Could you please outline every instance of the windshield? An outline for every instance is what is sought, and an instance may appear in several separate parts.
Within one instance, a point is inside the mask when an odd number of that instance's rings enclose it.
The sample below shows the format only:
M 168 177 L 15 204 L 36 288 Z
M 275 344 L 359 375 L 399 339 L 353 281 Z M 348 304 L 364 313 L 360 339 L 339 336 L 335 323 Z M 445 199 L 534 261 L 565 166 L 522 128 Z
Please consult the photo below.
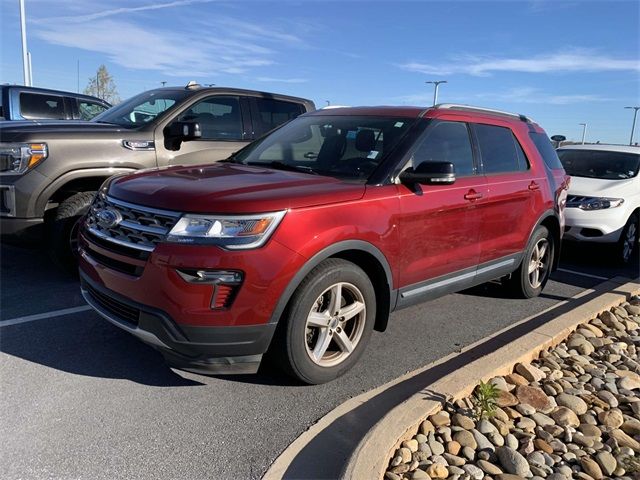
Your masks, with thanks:
M 95 122 L 116 124 L 126 128 L 136 128 L 148 124 L 164 114 L 187 96 L 189 92 L 183 91 L 169 91 L 157 90 L 148 92 L 135 96 L 116 106 L 109 109 L 92 119 Z
M 580 150 L 562 149 L 557 152 L 567 174 L 571 176 L 614 180 L 627 179 L 637 176 L 640 166 L 640 154 L 629 153 L 625 152 L 615 152 L 596 150 Z
M 238 163 L 284 169 L 331 176 L 347 180 L 366 181 L 373 171 L 395 146 L 414 123 L 416 119 L 369 116 L 322 116 L 315 115 L 296 119 L 237 153 L 232 160 Z

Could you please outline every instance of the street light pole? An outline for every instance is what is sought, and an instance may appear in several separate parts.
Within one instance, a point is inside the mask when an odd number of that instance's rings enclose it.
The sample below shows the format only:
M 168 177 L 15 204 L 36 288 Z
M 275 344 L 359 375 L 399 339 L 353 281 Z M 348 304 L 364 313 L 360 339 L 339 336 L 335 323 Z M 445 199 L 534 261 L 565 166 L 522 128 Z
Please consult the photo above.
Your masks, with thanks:
M 633 140 L 636 122 L 637 113 L 640 108 L 640 106 L 628 106 L 623 108 L 628 109 L 632 109 L 634 110 L 634 114 L 631 132 L 631 135 L 629 145 L 633 145 Z
M 24 0 L 19 0 L 20 13 L 21 35 L 22 48 L 23 66 L 23 70 L 24 86 L 31 86 L 27 44 L 26 31 L 26 24 L 25 7 Z
M 449 83 L 445 80 L 441 80 L 443 81 L 427 81 L 424 83 L 429 84 L 433 84 L 434 86 L 434 94 L 433 105 L 435 106 L 437 103 L 439 85 L 443 83 Z
M 586 133 L 587 127 L 587 123 L 580 123 L 579 125 L 583 126 L 582 139 L 581 144 L 584 144 L 585 142 Z

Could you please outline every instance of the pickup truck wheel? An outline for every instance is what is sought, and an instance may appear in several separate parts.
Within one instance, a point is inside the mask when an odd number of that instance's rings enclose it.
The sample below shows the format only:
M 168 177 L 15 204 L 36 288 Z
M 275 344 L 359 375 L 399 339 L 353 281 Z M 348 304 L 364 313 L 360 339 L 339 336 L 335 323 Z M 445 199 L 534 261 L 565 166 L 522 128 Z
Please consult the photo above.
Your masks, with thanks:
M 522 298 L 532 298 L 539 295 L 548 281 L 553 263 L 555 250 L 553 240 L 548 229 L 544 226 L 539 226 L 535 231 L 530 240 L 521 263 L 517 270 L 502 282 L 507 290 L 514 296 Z
M 69 270 L 75 270 L 77 265 L 78 245 L 78 230 L 80 222 L 83 216 L 87 211 L 93 200 L 96 192 L 80 192 L 70 197 L 61 203 L 58 207 L 54 218 L 50 225 L 49 248 L 50 255 L 55 264 L 64 269 Z
M 353 263 L 340 259 L 327 259 L 312 270 L 302 282 L 292 297 L 286 318 L 286 330 L 282 332 L 284 336 L 284 351 L 280 352 L 285 368 L 298 379 L 308 384 L 318 384 L 327 382 L 340 376 L 350 369 L 360 358 L 372 333 L 376 311 L 376 301 L 375 292 L 371 282 L 365 272 Z
M 617 252 L 617 256 L 620 262 L 624 264 L 628 263 L 633 258 L 634 251 L 638 249 L 640 229 L 640 213 L 634 212 L 630 217 L 623 230 L 618 245 Z

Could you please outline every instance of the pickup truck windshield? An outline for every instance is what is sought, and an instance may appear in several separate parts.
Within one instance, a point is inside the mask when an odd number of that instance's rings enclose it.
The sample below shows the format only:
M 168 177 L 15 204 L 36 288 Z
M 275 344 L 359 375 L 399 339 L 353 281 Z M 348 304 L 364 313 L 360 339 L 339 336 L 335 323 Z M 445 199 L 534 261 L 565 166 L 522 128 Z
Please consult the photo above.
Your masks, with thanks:
M 116 124 L 126 128 L 137 128 L 147 124 L 162 116 L 173 107 L 181 102 L 189 93 L 185 91 L 167 91 L 162 90 L 146 92 L 133 97 L 93 118 L 92 121 L 100 123 L 107 123 Z
M 627 179 L 637 176 L 640 168 L 640 154 L 621 152 L 613 152 L 597 150 L 562 149 L 557 152 L 567 174 L 571 176 L 615 180 Z
M 398 143 L 414 123 L 416 119 L 369 116 L 314 116 L 299 117 L 245 148 L 232 157 L 232 161 L 248 165 L 257 165 L 269 168 L 294 170 L 315 174 L 325 175 L 347 180 L 366 181 L 372 172 Z

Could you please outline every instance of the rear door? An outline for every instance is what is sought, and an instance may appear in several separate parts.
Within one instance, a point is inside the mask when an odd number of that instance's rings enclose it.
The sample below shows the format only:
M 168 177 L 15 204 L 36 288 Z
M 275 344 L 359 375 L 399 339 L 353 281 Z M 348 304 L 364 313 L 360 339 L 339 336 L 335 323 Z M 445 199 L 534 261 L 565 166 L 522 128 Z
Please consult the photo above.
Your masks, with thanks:
M 192 104 L 176 116 L 172 121 L 187 121 L 196 122 L 201 126 L 202 138 L 182 143 L 179 151 L 172 151 L 167 149 L 164 142 L 163 126 L 157 128 L 155 134 L 156 151 L 158 152 L 158 165 L 198 164 L 209 163 L 225 159 L 248 143 L 251 137 L 248 109 L 243 108 L 244 101 L 242 97 L 231 95 L 216 95 L 206 97 Z
M 480 254 L 479 239 L 482 216 L 477 209 L 486 195 L 486 178 L 479 174 L 473 152 L 468 125 L 462 121 L 451 121 L 433 120 L 412 152 L 410 161 L 414 167 L 423 162 L 434 161 L 450 162 L 454 164 L 456 173 L 455 183 L 448 185 L 420 185 L 415 191 L 405 185 L 399 186 L 401 215 L 398 222 L 402 248 L 400 269 L 401 303 L 438 295 L 445 291 L 461 289 L 472 283 Z
M 502 125 L 494 124 L 473 123 L 472 127 L 480 155 L 482 170 L 487 182 L 488 193 L 480 236 L 480 264 L 498 261 L 511 261 L 511 265 L 503 265 L 507 270 L 515 265 L 517 258 L 506 258 L 524 250 L 530 233 L 538 219 L 540 211 L 540 206 L 543 202 L 542 189 L 546 182 L 544 174 L 537 171 L 522 148 L 522 144 L 506 122 Z

